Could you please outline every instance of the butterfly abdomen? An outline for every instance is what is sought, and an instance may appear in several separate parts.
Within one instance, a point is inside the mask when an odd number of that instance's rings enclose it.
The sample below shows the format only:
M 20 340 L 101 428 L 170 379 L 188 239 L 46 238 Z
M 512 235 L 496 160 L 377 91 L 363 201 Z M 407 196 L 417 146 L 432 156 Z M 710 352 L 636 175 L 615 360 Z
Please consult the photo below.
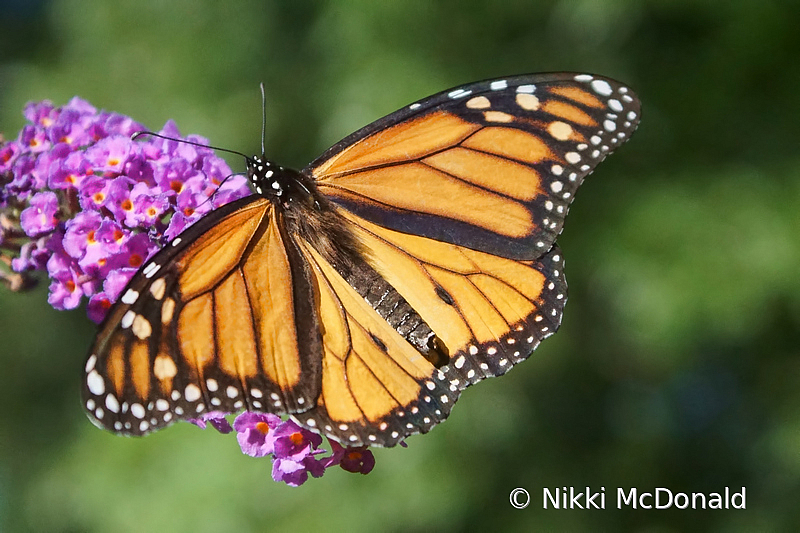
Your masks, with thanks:
M 383 278 L 375 269 L 368 265 L 366 261 L 360 261 L 352 270 L 349 277 L 345 278 L 348 282 L 370 305 L 373 309 L 407 341 L 419 351 L 435 366 L 440 367 L 447 363 L 448 359 L 446 352 L 436 340 L 436 336 L 432 329 L 419 314 L 392 285 Z

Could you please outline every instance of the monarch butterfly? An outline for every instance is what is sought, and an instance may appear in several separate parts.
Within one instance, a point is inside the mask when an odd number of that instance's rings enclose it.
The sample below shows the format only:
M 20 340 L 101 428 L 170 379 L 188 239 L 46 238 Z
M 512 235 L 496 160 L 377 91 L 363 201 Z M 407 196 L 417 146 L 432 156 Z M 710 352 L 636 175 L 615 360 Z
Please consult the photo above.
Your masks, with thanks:
M 392 446 L 413 433 L 426 432 L 446 418 L 463 389 L 483 379 L 503 374 L 522 360 L 559 327 L 567 293 L 561 252 L 555 243 L 577 188 L 600 161 L 629 138 L 639 122 L 640 104 L 634 92 L 612 79 L 586 74 L 558 73 L 517 76 L 473 83 L 436 94 L 405 107 L 347 136 L 298 173 L 260 157 L 246 158 L 247 175 L 256 194 L 231 203 L 201 218 L 141 267 L 101 325 L 86 362 L 82 401 L 94 423 L 119 434 L 142 435 L 203 412 L 248 410 L 290 415 L 297 423 L 346 444 Z

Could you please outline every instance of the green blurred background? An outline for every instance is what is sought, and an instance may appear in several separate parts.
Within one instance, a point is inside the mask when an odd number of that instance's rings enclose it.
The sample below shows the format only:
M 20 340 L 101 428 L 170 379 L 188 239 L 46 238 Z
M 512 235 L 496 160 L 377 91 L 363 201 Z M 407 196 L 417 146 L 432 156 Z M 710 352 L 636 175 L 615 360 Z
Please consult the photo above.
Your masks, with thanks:
M 467 390 L 448 421 L 426 436 L 409 438 L 407 449 L 376 450 L 377 468 L 366 478 L 336 469 L 298 489 L 272 482 L 269 461 L 242 456 L 234 438 L 182 424 L 143 439 L 123 439 L 93 428 L 78 403 L 82 366 L 94 329 L 82 311 L 56 312 L 46 305 L 46 283 L 32 294 L 0 294 L 0 530 L 74 532 L 332 530 L 367 531 L 555 530 L 574 531 L 791 531 L 800 524 L 800 237 L 800 38 L 797 1 L 469 1 L 337 2 L 177 1 L 1 0 L 0 5 L 0 130 L 13 137 L 22 125 L 25 101 L 47 98 L 60 105 L 76 94 L 102 108 L 127 114 L 155 129 L 173 117 L 184 133 L 200 133 L 219 145 L 250 152 L 260 149 L 260 81 L 267 87 L 267 155 L 283 164 L 300 167 L 349 132 L 412 101 L 457 84 L 516 73 L 565 70 L 601 73 L 627 82 L 643 101 L 643 122 L 631 142 L 601 166 L 582 189 L 560 241 L 566 257 L 570 297 L 561 331 L 511 374 Z M 613 496 L 617 487 L 712 492 L 747 487 L 747 510 L 616 510 Z M 565 486 L 607 488 L 606 511 L 542 510 L 542 489 Z M 526 487 L 533 497 L 530 507 L 516 511 L 508 503 L 513 488 Z

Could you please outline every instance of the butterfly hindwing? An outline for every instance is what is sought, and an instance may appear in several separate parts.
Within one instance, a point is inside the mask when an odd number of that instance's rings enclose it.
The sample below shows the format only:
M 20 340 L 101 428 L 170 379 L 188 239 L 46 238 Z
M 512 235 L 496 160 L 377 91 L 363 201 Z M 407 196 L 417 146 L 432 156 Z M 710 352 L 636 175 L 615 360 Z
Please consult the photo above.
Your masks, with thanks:
M 458 389 L 450 387 L 443 374 L 374 311 L 372 306 L 312 247 L 306 244 L 302 248 L 313 273 L 320 319 L 323 329 L 322 389 L 316 408 L 294 416 L 299 422 L 350 446 L 373 445 L 392 446 L 410 434 L 425 432 L 446 418 L 459 393 Z
M 310 409 L 320 391 L 320 349 L 319 328 L 312 307 L 314 300 L 307 269 L 269 201 L 252 196 L 221 208 L 198 222 L 152 258 L 131 281 L 101 327 L 87 363 L 83 402 L 98 425 L 125 434 L 145 434 L 181 418 L 195 418 L 208 411 L 234 412 L 244 408 L 285 414 Z
M 432 96 L 406 107 L 348 136 L 304 169 L 317 180 L 321 192 L 338 205 L 371 222 L 401 232 L 420 235 L 501 256 L 519 259 L 536 259 L 550 249 L 560 231 L 577 187 L 596 165 L 630 136 L 639 121 L 639 102 L 630 90 L 609 78 L 562 73 L 513 77 L 471 84 Z
M 519 260 L 502 257 L 421 236 L 405 234 L 381 227 L 346 212 L 345 217 L 353 223 L 353 230 L 369 250 L 368 260 L 376 269 L 412 306 L 433 330 L 448 351 L 449 363 L 443 370 L 450 384 L 460 390 L 485 378 L 503 374 L 515 364 L 527 358 L 540 342 L 558 330 L 567 296 L 567 288 L 563 270 L 563 259 L 559 248 L 554 246 L 538 260 Z

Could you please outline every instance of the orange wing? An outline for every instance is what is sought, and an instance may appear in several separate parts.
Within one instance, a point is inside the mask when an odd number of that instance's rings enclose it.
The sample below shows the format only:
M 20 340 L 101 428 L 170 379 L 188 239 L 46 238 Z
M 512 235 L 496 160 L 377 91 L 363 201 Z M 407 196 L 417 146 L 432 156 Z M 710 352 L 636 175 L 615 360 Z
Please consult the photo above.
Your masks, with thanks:
M 479 82 L 417 102 L 347 137 L 304 170 L 315 177 L 320 191 L 336 204 L 366 220 L 387 228 L 514 259 L 536 259 L 549 250 L 560 231 L 578 186 L 594 167 L 631 135 L 639 122 L 639 101 L 631 91 L 614 80 L 586 75 L 546 74 Z
M 138 272 L 101 328 L 87 360 L 83 402 L 96 424 L 119 433 L 139 435 L 158 429 L 180 418 L 191 418 L 208 411 L 234 412 L 243 409 L 290 414 L 312 407 L 320 392 L 320 339 L 312 287 L 303 259 L 283 228 L 280 217 L 266 198 L 250 197 L 224 207 L 202 219 L 155 256 Z
M 317 298 L 319 315 L 323 333 L 322 382 L 321 394 L 314 409 L 293 415 L 298 422 L 350 446 L 371 445 L 392 446 L 410 434 L 425 432 L 447 417 L 451 407 L 458 397 L 458 390 L 449 386 L 443 373 L 438 370 L 382 318 L 372 308 L 310 244 L 304 243 L 301 248 L 311 267 Z

